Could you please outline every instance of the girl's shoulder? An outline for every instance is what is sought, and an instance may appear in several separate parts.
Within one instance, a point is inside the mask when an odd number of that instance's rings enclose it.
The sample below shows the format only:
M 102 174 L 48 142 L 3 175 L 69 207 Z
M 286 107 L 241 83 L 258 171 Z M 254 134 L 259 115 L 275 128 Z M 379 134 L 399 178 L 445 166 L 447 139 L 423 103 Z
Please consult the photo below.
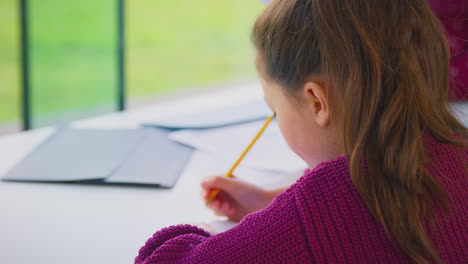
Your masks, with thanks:
M 452 17 L 454 18 L 462 16 L 467 16 L 468 14 L 468 9 L 466 9 L 467 5 L 465 0 L 428 0 L 428 2 L 431 7 L 436 15 L 443 18 L 446 17 Z
M 306 169 L 303 175 L 299 180 L 306 181 L 310 180 L 317 181 L 330 181 L 334 182 L 337 176 L 349 176 L 349 162 L 346 156 L 342 156 L 335 159 L 319 163 L 317 166 L 312 169 Z
M 454 188 L 456 189 L 461 186 L 466 186 L 467 183 L 466 178 L 467 177 L 466 166 L 468 163 L 468 148 L 463 148 L 440 142 L 432 137 L 426 136 L 424 140 L 429 160 L 427 168 L 432 176 L 436 178 L 439 183 L 442 184 L 443 188 L 450 193 Z M 460 138 L 462 137 L 456 136 Z
M 294 184 L 294 188 L 299 189 L 301 194 L 307 197 L 320 197 L 324 199 L 346 200 L 352 197 L 357 201 L 361 199 L 357 189 L 352 182 L 350 173 L 348 157 L 343 156 L 332 160 L 320 163 L 313 169 L 309 169 L 305 170 L 303 176 Z M 460 175 L 464 174 L 464 164 L 468 164 L 468 149 L 441 143 L 431 137 L 424 136 L 423 141 L 430 158 L 427 166 L 432 175 L 437 178 L 445 176 L 447 178 L 455 177 L 460 179 Z
M 441 142 L 429 135 L 423 135 L 423 141 L 426 148 L 427 154 L 430 155 L 432 161 L 439 160 L 448 161 L 453 160 L 455 156 L 457 159 L 461 156 L 466 160 L 468 157 L 468 148 L 464 148 L 455 146 L 454 145 Z M 468 140 L 460 135 L 454 135 L 457 139 L 461 139 Z
M 313 169 L 309 169 L 305 170 L 304 174 L 296 183 L 296 188 L 300 190 L 300 194 L 305 197 L 317 197 L 314 199 L 340 199 L 347 199 L 351 196 L 359 197 L 359 195 L 351 180 L 349 168 L 349 162 L 347 157 L 343 156 L 332 160 L 320 163 Z

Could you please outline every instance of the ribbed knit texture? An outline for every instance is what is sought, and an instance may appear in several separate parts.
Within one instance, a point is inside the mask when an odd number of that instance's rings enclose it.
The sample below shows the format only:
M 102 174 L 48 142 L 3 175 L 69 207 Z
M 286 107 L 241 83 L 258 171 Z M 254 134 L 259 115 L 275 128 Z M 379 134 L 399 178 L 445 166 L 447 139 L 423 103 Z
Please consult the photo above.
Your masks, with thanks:
M 198 227 L 187 225 L 178 225 L 165 228 L 155 233 L 141 249 L 135 260 L 135 264 L 166 263 L 270 263 L 412 263 L 408 256 L 386 236 L 383 228 L 370 213 L 350 178 L 348 161 L 344 156 L 335 160 L 322 163 L 312 170 L 306 170 L 303 176 L 293 185 L 274 199 L 267 208 L 245 216 L 239 224 L 232 229 L 213 236 Z M 440 144 L 433 140 L 428 140 L 426 145 L 430 148 L 434 161 L 428 169 L 449 195 L 452 213 L 448 216 L 437 213 L 438 225 L 428 230 L 430 236 L 444 263 L 468 263 L 468 190 L 467 177 L 463 170 L 463 163 L 467 163 L 467 150 L 462 152 L 452 147 Z
M 431 6 L 434 12 L 441 22 L 445 29 L 451 52 L 450 68 L 451 84 L 452 93 L 450 93 L 451 99 L 468 100 L 468 26 L 468 0 L 428 0 L 429 5 Z

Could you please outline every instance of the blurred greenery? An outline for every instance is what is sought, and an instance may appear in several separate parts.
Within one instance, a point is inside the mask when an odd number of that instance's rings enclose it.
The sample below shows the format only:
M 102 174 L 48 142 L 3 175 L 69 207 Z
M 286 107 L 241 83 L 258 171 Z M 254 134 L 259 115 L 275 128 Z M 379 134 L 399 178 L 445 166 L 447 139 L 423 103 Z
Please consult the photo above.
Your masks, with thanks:
M 6 121 L 12 121 L 19 118 L 19 108 L 18 104 L 19 100 L 19 77 L 18 73 L 19 67 L 18 62 L 19 40 L 17 18 L 16 0 L 0 0 L 0 83 L 0 123 Z
M 126 0 L 126 52 L 127 92 L 130 98 L 134 100 L 184 89 L 254 77 L 253 50 L 249 41 L 251 25 L 263 6 L 256 0 L 232 0 L 228 1 L 202 0 L 195 1 L 185 0 L 157 1 L 153 0 Z M 45 116 L 84 110 L 98 106 L 106 106 L 110 110 L 115 108 L 117 78 L 116 73 L 117 0 L 111 0 L 62 0 L 30 0 L 29 18 L 31 47 L 31 67 L 32 107 L 34 117 Z M 0 80 L 0 122 L 18 119 L 19 80 L 18 73 L 18 13 L 16 0 L 0 0 Z

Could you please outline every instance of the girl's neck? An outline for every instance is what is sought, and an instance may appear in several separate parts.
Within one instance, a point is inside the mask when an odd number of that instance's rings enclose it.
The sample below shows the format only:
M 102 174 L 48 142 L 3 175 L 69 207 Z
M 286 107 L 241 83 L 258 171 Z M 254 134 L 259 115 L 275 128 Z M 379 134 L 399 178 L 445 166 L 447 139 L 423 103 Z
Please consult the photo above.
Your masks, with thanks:
M 316 167 L 320 163 L 328 161 L 338 159 L 336 158 L 342 157 L 346 155 L 344 149 L 341 145 L 337 143 L 339 141 L 337 140 L 333 140 L 329 138 L 330 139 L 322 144 L 321 143 L 320 151 L 316 152 L 317 154 L 305 157 L 305 161 L 310 169 L 312 169 Z

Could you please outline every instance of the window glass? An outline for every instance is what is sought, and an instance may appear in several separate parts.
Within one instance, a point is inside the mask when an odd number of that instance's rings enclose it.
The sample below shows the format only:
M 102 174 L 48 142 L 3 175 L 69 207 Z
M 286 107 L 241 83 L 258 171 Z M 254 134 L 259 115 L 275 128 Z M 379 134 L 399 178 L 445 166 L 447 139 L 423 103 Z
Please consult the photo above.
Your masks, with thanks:
M 117 0 L 64 0 L 60 1 L 52 0 L 28 0 L 29 4 L 30 56 L 32 119 L 33 127 L 59 123 L 116 109 L 117 71 Z
M 127 83 L 128 93 L 131 101 L 186 89 L 195 89 L 204 87 L 221 85 L 232 82 L 240 82 L 255 79 L 254 51 L 250 41 L 250 31 L 254 20 L 264 6 L 258 0 L 238 0 L 224 1 L 202 0 L 193 1 L 189 0 L 156 1 L 152 0 L 133 0 L 127 2 L 126 16 L 127 60 Z
M 20 69 L 19 60 L 19 18 L 18 1 L 14 0 L 1 0 L 0 5 L 0 81 L 0 134 L 4 134 L 10 132 L 20 130 L 20 78 L 19 73 Z

